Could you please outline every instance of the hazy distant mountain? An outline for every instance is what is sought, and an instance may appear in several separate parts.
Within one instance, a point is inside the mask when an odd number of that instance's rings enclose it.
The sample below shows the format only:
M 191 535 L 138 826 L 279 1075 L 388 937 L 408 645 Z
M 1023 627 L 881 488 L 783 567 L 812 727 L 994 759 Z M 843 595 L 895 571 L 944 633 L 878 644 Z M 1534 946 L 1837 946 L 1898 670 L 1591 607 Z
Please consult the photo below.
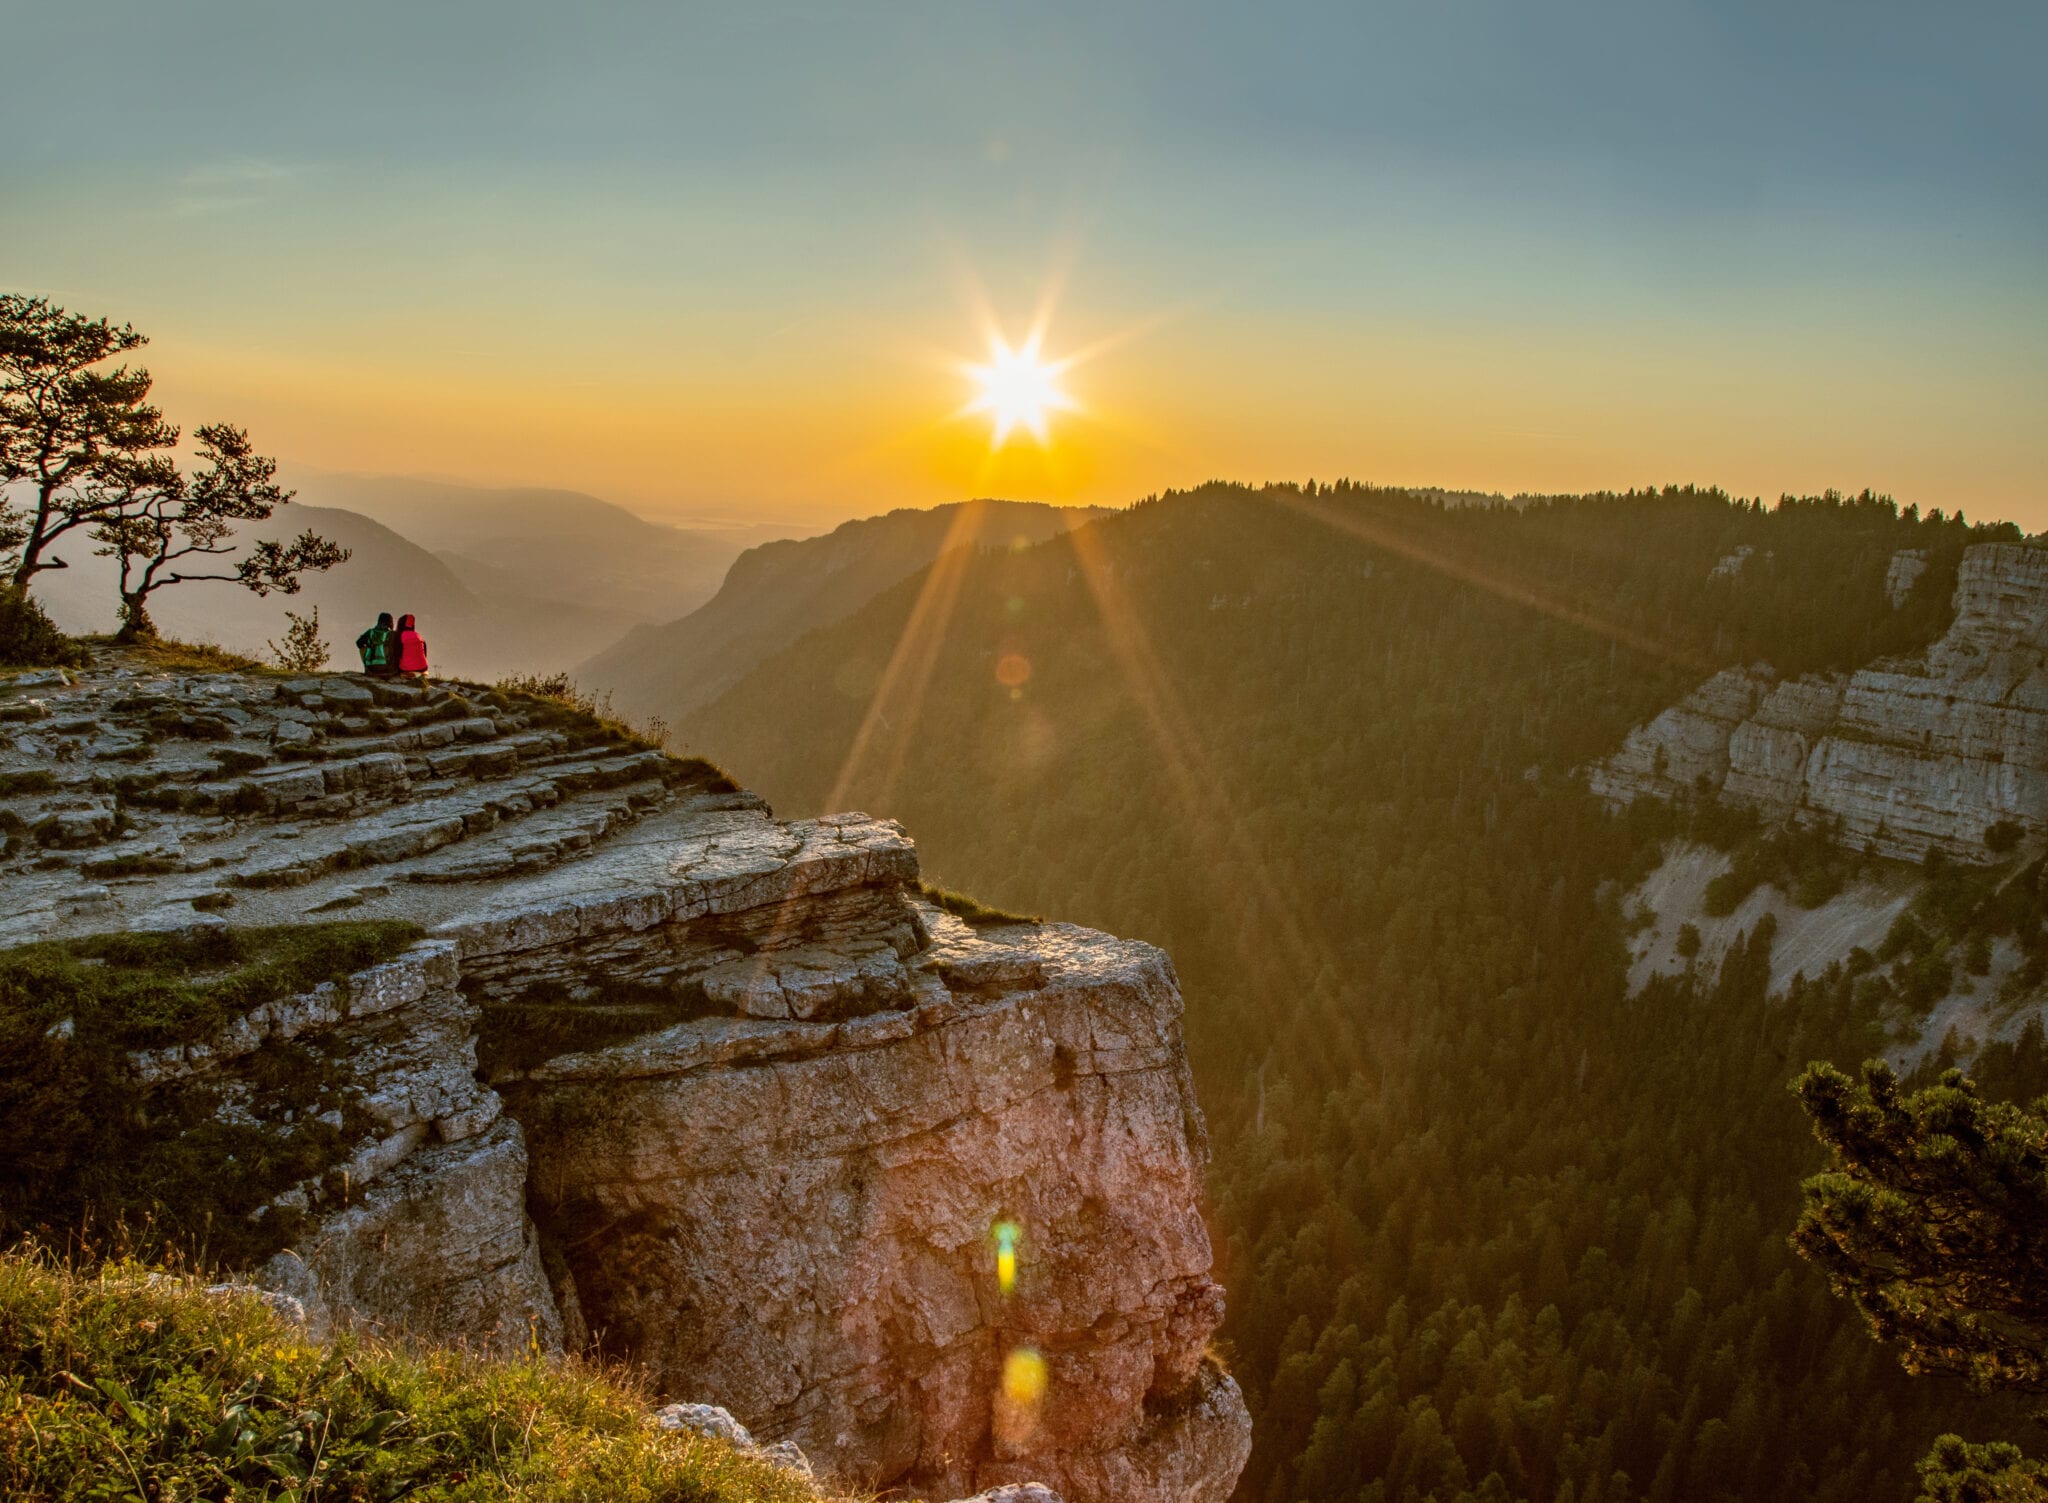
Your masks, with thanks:
M 382 523 L 442 558 L 457 578 L 484 596 L 599 609 L 641 622 L 669 621 L 709 599 L 732 560 L 748 545 L 781 534 L 775 527 L 682 529 L 659 525 L 594 496 L 560 489 L 481 487 L 406 477 L 311 474 L 292 477 L 302 502 L 344 508 Z
M 638 628 L 575 671 L 586 687 L 610 689 L 620 707 L 632 714 L 674 720 L 716 697 L 765 659 L 814 628 L 839 620 L 953 547 L 1036 543 L 1103 514 L 1100 510 L 983 499 L 922 510 L 904 509 L 847 523 L 821 537 L 770 542 L 748 550 L 735 561 L 715 597 L 683 619 Z
M 165 590 L 151 601 L 151 612 L 163 634 L 183 640 L 208 641 L 261 656 L 285 628 L 285 611 L 319 606 L 323 633 L 335 649 L 337 663 L 353 662 L 353 638 L 383 610 L 418 615 L 437 673 L 491 679 L 513 672 L 562 670 L 632 624 L 624 612 L 550 603 L 537 606 L 513 591 L 482 593 L 470 589 L 441 559 L 383 524 L 349 511 L 295 503 L 252 531 L 258 536 L 292 536 L 308 527 L 352 550 L 350 561 L 325 574 L 309 576 L 300 595 L 259 598 L 230 583 L 190 583 Z M 117 619 L 113 561 L 93 556 L 91 543 L 67 540 L 54 551 L 73 566 L 37 576 L 34 593 L 67 631 L 112 631 Z

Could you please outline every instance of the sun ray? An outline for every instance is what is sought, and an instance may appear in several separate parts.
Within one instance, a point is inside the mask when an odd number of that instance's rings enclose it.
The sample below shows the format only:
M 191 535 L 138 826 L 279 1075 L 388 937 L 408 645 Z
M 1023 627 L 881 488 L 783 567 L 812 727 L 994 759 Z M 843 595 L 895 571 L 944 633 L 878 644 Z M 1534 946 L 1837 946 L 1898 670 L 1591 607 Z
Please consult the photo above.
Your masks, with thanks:
M 1107 644 L 1133 703 L 1142 716 L 1175 806 L 1176 821 L 1196 842 L 1199 877 L 1211 886 L 1211 902 L 1220 916 L 1251 902 L 1261 934 L 1271 941 L 1283 965 L 1275 977 L 1272 954 L 1247 955 L 1245 975 L 1306 992 L 1319 976 L 1335 971 L 1334 956 L 1303 923 L 1309 905 L 1284 890 L 1260 844 L 1246 832 L 1235 813 L 1242 801 L 1215 765 L 1194 718 L 1183 705 L 1137 611 L 1126 596 L 1102 550 L 1096 527 L 1082 526 L 1063 535 L 1075 555 L 1078 572 L 1093 597 Z M 1352 1039 L 1352 1069 L 1362 1073 L 1368 1064 L 1354 1031 L 1331 1029 L 1330 1037 Z
M 979 532 L 983 507 L 979 500 L 961 503 L 883 671 L 825 801 L 822 812 L 841 812 L 856 784 L 864 786 L 884 809 L 890 802 L 968 565 L 973 558 L 972 542 Z
M 1431 547 L 1353 509 L 1345 509 L 1280 487 L 1270 492 L 1282 506 L 1347 535 L 1384 548 L 1454 579 L 1647 655 L 1710 675 L 1723 666 L 1687 647 L 1656 637 L 1615 617 L 1546 592 L 1527 581 Z

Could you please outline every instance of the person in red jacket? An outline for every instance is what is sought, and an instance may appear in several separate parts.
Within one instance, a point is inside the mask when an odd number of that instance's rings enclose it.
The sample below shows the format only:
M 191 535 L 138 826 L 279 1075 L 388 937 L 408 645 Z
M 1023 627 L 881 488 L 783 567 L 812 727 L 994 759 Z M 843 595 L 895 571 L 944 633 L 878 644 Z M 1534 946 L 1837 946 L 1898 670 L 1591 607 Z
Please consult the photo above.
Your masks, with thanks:
M 407 613 L 401 617 L 397 630 L 397 669 L 399 673 L 424 677 L 428 670 L 428 664 L 426 644 L 416 629 L 414 614 Z

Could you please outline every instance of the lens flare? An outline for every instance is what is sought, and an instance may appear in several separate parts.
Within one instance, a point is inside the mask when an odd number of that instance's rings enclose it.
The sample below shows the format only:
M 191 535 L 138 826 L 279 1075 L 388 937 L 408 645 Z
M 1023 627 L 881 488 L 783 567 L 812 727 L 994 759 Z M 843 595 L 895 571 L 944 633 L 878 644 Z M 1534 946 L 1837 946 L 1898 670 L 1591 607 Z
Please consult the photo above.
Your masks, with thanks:
M 1048 1381 L 1048 1369 L 1044 1357 L 1030 1346 L 1014 1348 L 1005 1358 L 1002 1377 L 1003 1394 L 1007 1401 L 1022 1408 L 1034 1409 L 1042 1402 Z
M 1016 1278 L 1017 1250 L 1021 1230 L 1013 1223 L 1006 1221 L 996 1224 L 994 1230 L 997 1252 L 997 1274 L 999 1289 L 1003 1295 L 1008 1296 L 1013 1292 Z
M 998 1445 L 998 1454 L 1020 1452 L 1030 1447 L 1038 1433 L 1041 1409 L 1048 1386 L 1048 1365 L 1038 1351 L 1028 1346 L 1019 1346 L 1009 1351 L 1005 1357 L 992 1407 L 992 1430 Z

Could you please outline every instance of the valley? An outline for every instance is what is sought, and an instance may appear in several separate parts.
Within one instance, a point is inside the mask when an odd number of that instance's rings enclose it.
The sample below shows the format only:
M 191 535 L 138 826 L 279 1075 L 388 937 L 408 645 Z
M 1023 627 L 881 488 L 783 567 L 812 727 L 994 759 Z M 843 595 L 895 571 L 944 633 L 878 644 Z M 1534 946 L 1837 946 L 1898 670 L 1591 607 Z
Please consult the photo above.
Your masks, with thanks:
M 2048 673 L 2048 598 L 2016 533 L 1833 495 L 1761 507 L 1694 490 L 1480 504 L 1351 486 L 1207 487 L 1095 516 L 984 503 L 757 547 L 696 614 L 636 633 L 580 670 L 671 722 L 668 746 L 526 686 L 168 672 L 104 647 L 90 669 L 17 679 L 6 711 L 11 951 L 114 934 L 390 933 L 402 949 L 375 966 L 225 1027 L 129 1041 L 150 1113 L 279 1136 L 282 1179 L 238 1182 L 241 1256 L 319 1330 L 401 1325 L 441 1338 L 588 1349 L 643 1365 L 664 1397 L 714 1401 L 852 1481 L 950 1491 L 1050 1479 L 1070 1503 L 1362 1497 L 1898 1498 L 1937 1433 L 2024 1427 L 2016 1405 L 1902 1373 L 1786 1242 L 1818 1153 L 1787 1084 L 1809 1058 L 1926 1071 L 1963 1059 L 2007 1097 L 2047 1086 L 2048 927 L 2032 684 Z M 1035 1442 L 1010 1439 L 986 1396 L 1021 1320 L 1048 1355 L 1062 1420 Z M 1044 1289 L 1011 1312 L 979 1291 L 977 1236 L 1012 1218 L 1045 1244 Z M 308 1137 L 260 1059 L 306 1047 L 345 1064 L 309 1103 L 341 1123 Z M 34 1219 L 164 1193 L 165 1158 L 133 1188 L 9 1213 Z
M 1691 784 L 1608 816 L 1587 779 L 1727 664 L 1841 677 L 1944 641 L 1958 569 L 2002 535 L 1861 498 L 1813 498 L 1765 509 L 1695 492 L 1569 499 L 1515 511 L 1444 510 L 1396 492 L 1217 487 L 1158 499 L 1022 553 L 979 556 L 949 580 L 936 568 L 783 653 L 676 729 L 691 749 L 743 766 L 778 804 L 885 808 L 918 825 L 931 870 L 998 903 L 1137 933 L 1170 949 L 1190 989 L 1190 1050 L 1220 1148 L 1214 1184 L 1231 1306 L 1223 1329 L 1255 1416 L 1255 1451 L 1240 1497 L 1903 1497 L 1934 1434 L 2018 1425 L 2016 1415 L 1936 1379 L 1907 1379 L 1784 1243 L 1817 1153 L 1786 1084 L 1805 1061 L 1939 1048 L 1942 998 L 1992 986 L 1960 964 L 1971 927 L 2040 936 L 2036 900 L 2008 919 L 1940 917 L 1868 975 L 1856 946 L 1875 952 L 1928 883 L 1920 868 L 1877 853 L 1831 897 L 1751 884 L 1721 920 L 1696 910 L 1712 877 L 1760 834 Z M 1987 1076 L 2025 1083 L 2027 1003 L 2000 1011 Z M 1933 562 L 1896 604 L 1886 581 L 1905 549 Z M 2039 861 L 2030 843 L 2000 867 L 2032 893 Z M 1671 954 L 1688 922 L 1704 937 L 1690 960 Z

